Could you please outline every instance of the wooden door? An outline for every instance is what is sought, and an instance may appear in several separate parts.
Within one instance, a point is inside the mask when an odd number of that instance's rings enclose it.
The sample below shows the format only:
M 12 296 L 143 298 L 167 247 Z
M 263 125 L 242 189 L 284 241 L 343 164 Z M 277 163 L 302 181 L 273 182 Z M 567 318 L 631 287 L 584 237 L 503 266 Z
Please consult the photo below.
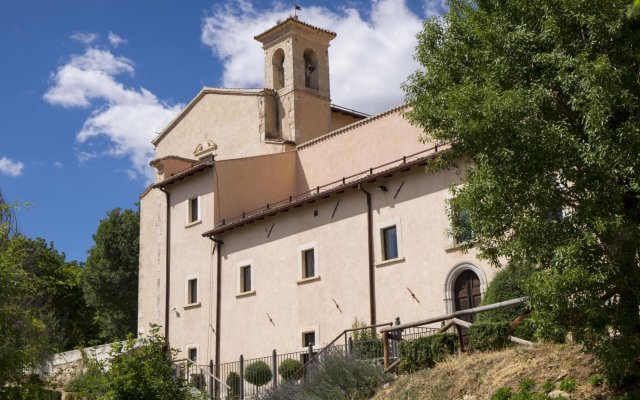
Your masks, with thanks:
M 477 275 L 472 270 L 466 270 L 458 276 L 454 284 L 454 305 L 455 311 L 459 311 L 480 306 L 481 297 L 480 281 Z M 469 342 L 469 330 L 462 328 L 462 340 L 463 350 L 468 348 Z M 459 318 L 473 324 L 474 320 L 474 315 L 467 315 Z

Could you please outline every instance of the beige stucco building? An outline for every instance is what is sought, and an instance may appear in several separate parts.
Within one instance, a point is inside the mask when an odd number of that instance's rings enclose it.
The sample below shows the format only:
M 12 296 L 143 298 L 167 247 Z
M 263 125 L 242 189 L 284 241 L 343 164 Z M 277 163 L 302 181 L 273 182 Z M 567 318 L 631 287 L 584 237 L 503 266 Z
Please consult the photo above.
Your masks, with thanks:
M 200 363 L 235 361 L 240 354 L 249 357 L 302 350 L 311 337 L 315 346 L 325 345 L 357 319 L 374 324 L 399 318 L 404 322 L 435 316 L 477 302 L 494 272 L 471 252 L 463 254 L 450 236 L 446 209 L 450 186 L 460 184 L 464 163 L 431 174 L 424 171 L 425 161 L 444 148 L 418 141 L 421 131 L 403 118 L 404 105 L 373 116 L 331 105 L 328 48 L 335 34 L 291 18 L 255 37 L 264 48 L 265 89 L 230 89 L 204 88 L 154 141 L 156 158 L 151 165 L 157 169 L 156 182 L 141 195 L 139 332 L 147 332 L 149 323 L 161 324 L 172 345 Z

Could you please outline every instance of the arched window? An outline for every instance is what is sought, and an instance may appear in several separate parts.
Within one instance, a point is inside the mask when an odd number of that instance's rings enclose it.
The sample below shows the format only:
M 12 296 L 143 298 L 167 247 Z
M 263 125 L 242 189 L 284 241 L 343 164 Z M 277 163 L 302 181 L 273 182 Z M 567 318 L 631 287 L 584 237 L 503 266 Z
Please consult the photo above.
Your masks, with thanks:
M 318 90 L 318 60 L 317 56 L 314 51 L 310 49 L 306 49 L 303 54 L 304 58 L 305 83 L 305 87 L 313 89 Z
M 285 55 L 283 49 L 277 49 L 274 53 L 272 58 L 273 78 L 273 88 L 277 90 L 277 89 L 281 89 L 284 85 L 284 63 Z

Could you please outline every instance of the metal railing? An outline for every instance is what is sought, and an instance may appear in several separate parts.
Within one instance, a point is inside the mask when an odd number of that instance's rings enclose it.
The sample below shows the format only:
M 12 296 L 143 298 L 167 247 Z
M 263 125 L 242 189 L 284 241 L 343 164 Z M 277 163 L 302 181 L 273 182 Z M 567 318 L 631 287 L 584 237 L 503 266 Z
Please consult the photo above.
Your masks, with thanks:
M 273 203 L 268 203 L 264 206 L 249 211 L 245 211 L 241 214 L 230 218 L 224 218 L 214 225 L 216 229 L 226 225 L 230 225 L 243 219 L 257 215 L 266 211 L 275 211 L 292 203 L 330 190 L 355 184 L 367 179 L 371 175 L 391 169 L 402 166 L 408 163 L 416 161 L 425 160 L 438 153 L 439 150 L 443 150 L 449 147 L 448 143 L 439 144 L 421 151 L 386 163 L 354 174 L 326 184 L 312 188 L 305 192 L 297 194 Z
M 444 332 L 455 327 L 460 341 L 460 347 L 463 348 L 462 341 L 462 329 L 467 329 L 471 327 L 472 323 L 457 318 L 509 307 L 521 304 L 528 300 L 528 297 L 521 297 L 501 302 L 454 312 L 436 317 L 404 324 L 400 324 L 381 329 L 383 348 L 383 362 L 386 373 L 396 367 L 400 363 L 400 358 L 393 351 L 394 342 L 404 340 L 403 333 L 408 329 L 415 329 L 422 328 L 426 325 L 441 322 L 444 324 L 441 328 L 425 328 L 427 329 L 434 329 L 438 333 Z M 508 336 L 508 340 L 521 345 L 533 345 L 529 341 L 518 338 L 512 336 Z M 523 320 L 522 316 L 520 316 L 510 324 L 512 331 Z
M 179 378 L 186 379 L 195 388 L 209 393 L 211 399 L 230 400 L 242 400 L 257 399 L 265 392 L 280 385 L 283 381 L 296 382 L 304 378 L 308 372 L 308 368 L 330 349 L 346 356 L 351 356 L 379 364 L 383 363 L 384 357 L 382 336 L 376 328 L 387 327 L 394 327 L 392 322 L 381 324 L 352 328 L 342 331 L 339 335 L 326 345 L 322 347 L 310 346 L 306 349 L 298 352 L 278 353 L 275 349 L 270 356 L 245 359 L 242 354 L 237 361 L 218 364 L 219 379 L 213 376 L 214 364 L 204 365 L 197 365 L 187 360 L 176 360 L 184 365 L 180 370 Z M 430 335 L 437 332 L 436 328 L 417 327 L 404 330 L 401 334 L 404 339 L 411 339 Z M 392 345 L 392 357 L 397 357 L 397 346 Z

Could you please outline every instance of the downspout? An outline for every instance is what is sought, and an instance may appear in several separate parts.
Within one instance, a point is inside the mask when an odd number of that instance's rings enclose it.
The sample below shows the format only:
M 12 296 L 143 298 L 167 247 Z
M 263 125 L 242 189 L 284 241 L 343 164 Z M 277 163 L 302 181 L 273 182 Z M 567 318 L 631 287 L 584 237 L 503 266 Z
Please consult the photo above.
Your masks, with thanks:
M 166 272 L 165 281 L 166 279 L 165 298 L 165 339 L 168 344 L 169 342 L 169 329 L 170 295 L 170 229 L 171 225 L 170 200 L 170 192 L 161 187 L 160 186 L 160 190 L 165 193 L 166 201 L 166 235 L 165 233 L 166 240 L 165 251 L 166 261 L 165 259 Z
M 366 195 L 367 205 L 367 218 L 368 240 L 368 250 L 369 272 L 369 285 L 370 319 L 370 325 L 376 325 L 376 312 L 375 289 L 375 268 L 373 242 L 373 219 L 371 195 L 368 191 L 363 188 L 361 184 L 358 184 L 358 190 L 359 190 Z
M 213 238 L 212 240 L 216 245 L 217 258 L 216 277 L 216 310 L 215 333 L 215 376 L 220 379 L 220 337 L 221 315 L 221 273 L 222 255 L 221 250 L 224 243 L 222 240 Z M 217 399 L 219 392 L 219 384 L 216 380 L 215 387 L 215 394 Z

